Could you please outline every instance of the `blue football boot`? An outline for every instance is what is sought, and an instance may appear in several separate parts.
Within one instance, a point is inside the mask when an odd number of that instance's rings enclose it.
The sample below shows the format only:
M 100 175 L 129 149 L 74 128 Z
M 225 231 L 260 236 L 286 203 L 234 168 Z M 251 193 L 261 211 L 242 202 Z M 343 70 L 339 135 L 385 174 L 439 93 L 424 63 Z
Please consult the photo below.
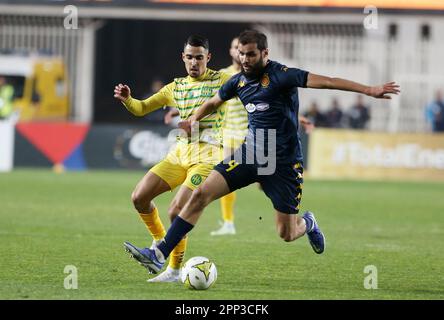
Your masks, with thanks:
M 154 248 L 144 248 L 142 249 L 135 246 L 128 242 L 124 242 L 124 247 L 126 251 L 130 253 L 131 257 L 138 261 L 141 265 L 148 269 L 149 273 L 153 274 L 157 274 L 162 268 L 165 262 L 160 262 L 157 257 Z
M 307 234 L 309 241 L 309 242 L 313 249 L 317 254 L 320 254 L 324 252 L 325 248 L 325 238 L 317 223 L 317 222 L 313 214 L 309 211 L 308 211 L 304 213 L 303 217 L 306 221 L 307 228 L 310 224 L 311 226 L 310 230 L 307 229 L 306 234 Z M 307 223 L 307 219 L 308 220 L 312 223 Z

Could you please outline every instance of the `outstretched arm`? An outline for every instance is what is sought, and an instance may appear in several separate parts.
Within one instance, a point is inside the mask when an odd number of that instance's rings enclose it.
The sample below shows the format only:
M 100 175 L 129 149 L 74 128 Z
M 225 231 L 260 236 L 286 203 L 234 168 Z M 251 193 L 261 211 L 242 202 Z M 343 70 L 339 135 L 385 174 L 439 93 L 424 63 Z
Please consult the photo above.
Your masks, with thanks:
M 137 116 L 143 116 L 164 106 L 168 104 L 168 99 L 162 94 L 160 92 L 153 95 L 147 99 L 143 100 L 134 99 L 131 95 L 131 90 L 128 85 L 119 84 L 114 87 L 114 97 L 122 102 L 129 112 Z
M 199 121 L 208 115 L 212 113 L 217 110 L 217 109 L 221 104 L 225 102 L 225 101 L 220 98 L 219 93 L 216 93 L 212 98 L 208 100 L 203 104 L 201 106 L 190 118 L 190 121 Z
M 338 78 L 333 78 L 314 74 L 309 72 L 307 80 L 307 88 L 328 89 L 333 89 L 346 91 L 350 91 L 360 93 L 376 98 L 387 99 L 391 99 L 391 96 L 387 94 L 397 94 L 400 92 L 399 87 L 395 82 L 389 82 L 382 85 L 376 86 L 367 86 L 359 83 L 344 79 Z

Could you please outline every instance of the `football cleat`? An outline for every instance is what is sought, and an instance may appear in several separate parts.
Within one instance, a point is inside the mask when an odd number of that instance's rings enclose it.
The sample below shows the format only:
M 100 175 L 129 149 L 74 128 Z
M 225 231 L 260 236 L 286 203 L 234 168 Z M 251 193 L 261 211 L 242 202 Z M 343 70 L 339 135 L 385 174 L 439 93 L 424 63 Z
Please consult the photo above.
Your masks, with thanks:
M 124 247 L 127 252 L 129 252 L 132 257 L 148 270 L 149 273 L 156 274 L 162 269 L 164 263 L 159 261 L 155 253 L 155 249 L 145 248 L 142 249 L 135 246 L 128 242 L 124 242 Z
M 236 229 L 235 231 L 234 223 L 224 222 L 218 230 L 210 232 L 211 236 L 226 235 L 232 235 L 236 234 Z
M 309 242 L 315 252 L 315 253 L 320 254 L 324 252 L 325 248 L 325 239 L 324 235 L 320 229 L 314 216 L 314 214 L 309 211 L 308 211 L 304 213 L 303 218 L 306 220 L 310 220 L 311 222 L 311 229 L 306 231 L 307 237 L 308 235 Z
M 165 271 L 161 273 L 157 276 L 153 278 L 147 280 L 147 282 L 167 282 L 165 283 L 174 282 L 179 282 L 181 275 L 180 269 L 173 269 L 169 266 Z

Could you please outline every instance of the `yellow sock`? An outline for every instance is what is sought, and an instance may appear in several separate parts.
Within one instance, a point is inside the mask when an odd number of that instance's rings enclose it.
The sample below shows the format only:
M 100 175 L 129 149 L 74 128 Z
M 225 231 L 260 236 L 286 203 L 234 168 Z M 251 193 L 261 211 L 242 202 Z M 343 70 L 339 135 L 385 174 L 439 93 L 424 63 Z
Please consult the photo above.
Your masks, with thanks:
M 236 195 L 235 192 L 231 192 L 233 193 L 228 194 L 221 198 L 220 203 L 221 201 L 221 208 L 223 220 L 226 222 L 233 222 L 234 220 L 234 204 L 236 199 Z
M 158 210 L 159 209 L 155 208 L 152 212 L 147 214 L 143 213 L 139 213 L 140 217 L 145 224 L 152 237 L 157 241 L 165 237 L 166 232 L 163 224 L 159 216 Z
M 170 267 L 174 269 L 178 269 L 180 268 L 183 261 L 187 243 L 187 237 L 185 237 L 179 242 L 173 250 L 170 255 L 169 266 Z

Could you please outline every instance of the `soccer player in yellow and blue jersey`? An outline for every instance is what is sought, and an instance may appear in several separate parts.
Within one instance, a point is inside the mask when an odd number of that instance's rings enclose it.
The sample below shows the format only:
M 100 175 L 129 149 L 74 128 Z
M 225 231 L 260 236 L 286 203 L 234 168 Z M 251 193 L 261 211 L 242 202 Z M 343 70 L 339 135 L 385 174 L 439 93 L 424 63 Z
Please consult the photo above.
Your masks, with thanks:
M 224 106 L 204 119 L 199 125 L 198 132 L 194 140 L 186 135 L 178 137 L 177 145 L 167 154 L 166 158 L 150 169 L 137 185 L 132 194 L 132 201 L 142 220 L 145 224 L 153 238 L 153 246 L 165 237 L 165 229 L 160 219 L 158 210 L 153 201 L 158 195 L 181 186 L 167 211 L 172 222 L 192 194 L 193 190 L 202 184 L 213 168 L 223 158 L 222 147 L 222 134 L 221 129 L 225 113 Z M 136 116 L 142 116 L 165 106 L 173 106 L 178 109 L 181 120 L 186 120 L 206 101 L 216 94 L 222 85 L 229 80 L 231 75 L 207 68 L 207 64 L 211 58 L 208 39 L 194 35 L 188 38 L 184 45 L 182 56 L 188 76 L 176 79 L 164 87 L 157 93 L 143 101 L 132 98 L 130 88 L 126 85 L 120 84 L 115 87 L 114 97 L 122 101 L 126 108 Z M 183 237 L 177 244 L 171 254 L 169 265 L 165 272 L 148 281 L 152 282 L 173 282 L 178 281 L 180 274 L 180 268 L 186 248 L 187 238 Z M 125 249 L 151 273 L 153 271 L 144 259 L 143 249 L 138 248 L 128 242 L 124 242 Z

